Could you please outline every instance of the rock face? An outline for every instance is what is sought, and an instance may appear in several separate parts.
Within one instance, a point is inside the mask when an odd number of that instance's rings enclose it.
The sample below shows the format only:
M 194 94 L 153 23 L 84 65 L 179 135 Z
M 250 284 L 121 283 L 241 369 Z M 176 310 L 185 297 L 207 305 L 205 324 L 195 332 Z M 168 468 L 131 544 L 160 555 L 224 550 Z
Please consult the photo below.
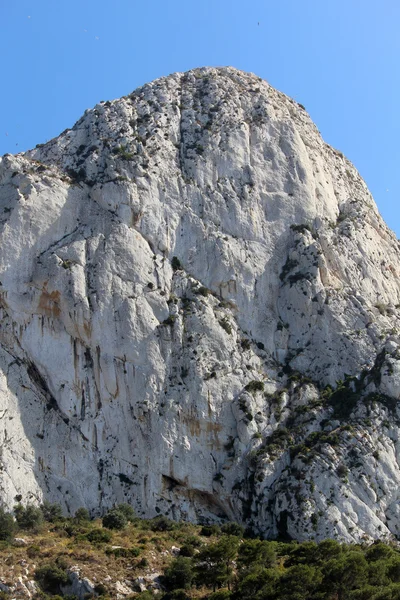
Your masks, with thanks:
M 339 152 L 325 144 L 303 107 L 255 76 L 229 68 L 204 68 L 160 79 L 119 100 L 99 104 L 57 138 L 27 153 L 0 158 L 0 312 L 0 374 L 1 498 L 10 508 L 19 494 L 24 502 L 46 498 L 73 512 L 82 505 L 97 513 L 117 502 L 131 502 L 141 516 L 165 514 L 173 518 L 212 521 L 231 519 L 244 523 L 266 536 L 287 535 L 300 539 L 335 536 L 347 541 L 400 535 L 400 448 L 399 243 L 380 217 L 372 197 L 352 164 Z

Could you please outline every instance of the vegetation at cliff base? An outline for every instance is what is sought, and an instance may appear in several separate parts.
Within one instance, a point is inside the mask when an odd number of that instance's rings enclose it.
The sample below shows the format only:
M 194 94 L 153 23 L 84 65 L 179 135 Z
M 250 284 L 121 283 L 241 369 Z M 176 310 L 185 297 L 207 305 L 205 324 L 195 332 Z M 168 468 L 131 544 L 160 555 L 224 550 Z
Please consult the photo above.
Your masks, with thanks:
M 242 527 L 235 523 L 199 526 L 188 523 L 176 523 L 161 515 L 151 520 L 138 519 L 129 505 L 120 505 L 110 510 L 100 519 L 91 519 L 86 509 L 79 509 L 73 517 L 63 517 L 59 506 L 45 503 L 41 507 L 16 505 L 13 514 L 0 510 L 0 598 L 26 598 L 23 592 L 12 585 L 17 581 L 33 582 L 37 589 L 31 597 L 37 600 L 59 599 L 74 600 L 80 597 L 110 600 L 117 597 L 121 585 L 125 589 L 124 598 L 175 600 L 203 599 L 214 600 L 400 600 L 400 549 L 395 542 L 391 544 L 378 541 L 372 544 L 343 544 L 329 538 L 317 544 L 313 541 L 303 542 L 267 541 L 245 535 Z M 71 594 L 71 577 L 75 574 L 79 581 L 88 581 L 90 591 L 83 596 Z

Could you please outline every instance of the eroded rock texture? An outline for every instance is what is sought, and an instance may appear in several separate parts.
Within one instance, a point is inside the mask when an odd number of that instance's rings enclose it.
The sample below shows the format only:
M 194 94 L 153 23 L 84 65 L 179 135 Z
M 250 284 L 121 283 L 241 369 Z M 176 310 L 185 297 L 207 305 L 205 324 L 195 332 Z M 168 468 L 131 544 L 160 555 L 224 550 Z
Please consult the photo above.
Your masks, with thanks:
M 0 374 L 1 498 L 10 507 L 19 493 L 24 501 L 46 499 L 62 503 L 69 512 L 83 505 L 96 512 L 119 502 L 131 501 L 140 515 L 166 514 L 172 518 L 211 521 L 234 518 L 268 537 L 287 534 L 299 539 L 333 536 L 348 540 L 400 535 L 399 399 L 400 389 L 399 310 L 399 243 L 380 217 L 372 197 L 352 164 L 339 152 L 325 144 L 303 107 L 255 76 L 229 68 L 205 68 L 160 79 L 119 100 L 103 103 L 86 112 L 72 129 L 31 152 L 0 158 L 0 277 L 1 283 Z

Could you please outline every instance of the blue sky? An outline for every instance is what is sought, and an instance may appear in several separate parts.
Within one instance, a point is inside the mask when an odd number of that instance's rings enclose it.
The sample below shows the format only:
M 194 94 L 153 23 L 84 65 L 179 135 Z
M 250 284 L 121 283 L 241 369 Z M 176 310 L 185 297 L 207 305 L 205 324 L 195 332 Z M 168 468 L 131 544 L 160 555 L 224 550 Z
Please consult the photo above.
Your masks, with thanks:
M 11 3 L 4 0 L 0 3 L 0 44 L 2 87 L 0 98 L 0 154 L 23 151 L 55 136 L 75 122 L 85 110 L 100 101 L 125 95 L 143 83 L 173 72 L 208 65 L 229 65 L 255 73 L 305 106 L 327 142 L 344 152 L 353 162 L 371 189 L 380 210 L 390 227 L 400 236 L 400 186 L 398 174 L 400 159 L 400 34 L 400 2 L 396 0 L 206 0 L 113 0 L 15 0 Z

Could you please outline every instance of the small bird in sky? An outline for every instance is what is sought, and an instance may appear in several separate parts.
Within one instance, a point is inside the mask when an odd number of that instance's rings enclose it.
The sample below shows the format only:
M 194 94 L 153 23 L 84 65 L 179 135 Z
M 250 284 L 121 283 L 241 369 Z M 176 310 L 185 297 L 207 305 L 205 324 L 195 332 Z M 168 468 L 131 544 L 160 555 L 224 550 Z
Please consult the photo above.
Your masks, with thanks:
M 258 27 L 260 24 L 260 22 L 258 22 Z
M 8 132 L 6 132 L 5 135 L 8 136 Z

